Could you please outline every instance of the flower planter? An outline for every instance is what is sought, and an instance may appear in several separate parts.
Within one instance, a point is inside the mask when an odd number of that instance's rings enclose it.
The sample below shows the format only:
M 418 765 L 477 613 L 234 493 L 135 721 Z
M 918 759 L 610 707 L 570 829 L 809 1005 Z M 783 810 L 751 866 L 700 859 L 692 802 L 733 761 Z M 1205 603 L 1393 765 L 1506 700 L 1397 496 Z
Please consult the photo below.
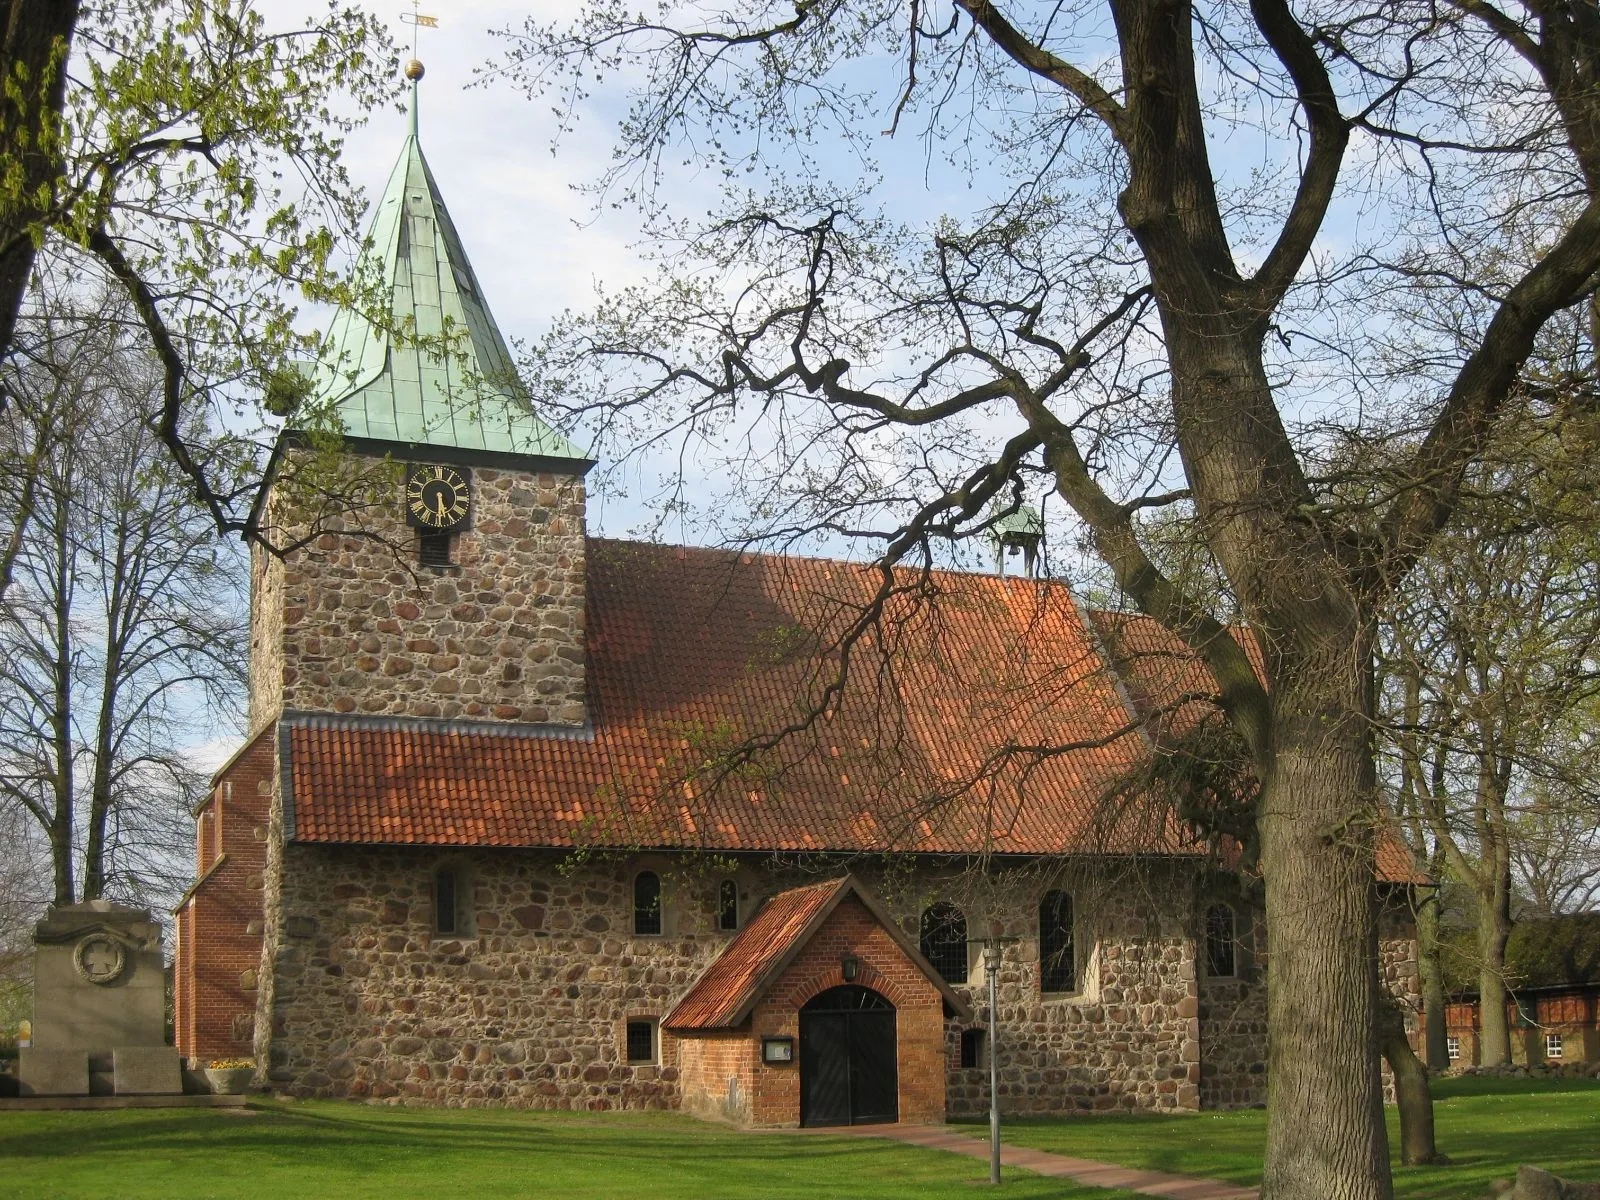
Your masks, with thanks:
M 205 1073 L 213 1094 L 228 1095 L 244 1094 L 250 1091 L 255 1068 L 251 1066 L 238 1068 L 206 1068 Z

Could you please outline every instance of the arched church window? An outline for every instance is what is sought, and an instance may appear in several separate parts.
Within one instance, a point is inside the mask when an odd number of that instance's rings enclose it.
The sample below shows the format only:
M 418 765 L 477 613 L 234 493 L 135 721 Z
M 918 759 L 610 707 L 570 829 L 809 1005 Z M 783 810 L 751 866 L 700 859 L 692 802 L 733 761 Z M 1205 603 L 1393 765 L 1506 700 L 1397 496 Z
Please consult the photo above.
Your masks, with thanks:
M 1237 922 L 1234 910 L 1226 904 L 1216 904 L 1207 909 L 1205 925 L 1206 965 L 1208 975 L 1214 977 L 1231 977 L 1237 974 Z
M 1072 992 L 1077 987 L 1074 936 L 1073 902 L 1070 893 L 1052 889 L 1044 895 L 1039 908 L 1040 987 L 1042 992 Z
M 720 882 L 718 892 L 718 928 L 723 931 L 732 931 L 737 929 L 739 925 L 737 884 L 733 879 L 725 879 Z
M 663 932 L 662 913 L 662 892 L 660 877 L 652 871 L 641 871 L 634 877 L 633 892 L 633 928 L 636 935 L 659 935 Z
M 929 906 L 922 914 L 920 929 L 920 950 L 943 979 L 950 983 L 965 984 L 968 976 L 967 935 L 966 919 L 961 910 L 952 903 L 941 901 Z

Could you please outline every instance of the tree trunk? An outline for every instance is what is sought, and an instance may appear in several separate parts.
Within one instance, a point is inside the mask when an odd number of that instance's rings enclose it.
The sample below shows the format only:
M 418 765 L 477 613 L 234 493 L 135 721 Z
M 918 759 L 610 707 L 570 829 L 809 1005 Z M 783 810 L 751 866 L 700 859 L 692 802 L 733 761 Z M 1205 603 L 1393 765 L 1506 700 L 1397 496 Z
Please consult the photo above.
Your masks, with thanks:
M 52 904 L 58 907 L 71 905 L 75 898 L 74 892 L 71 807 L 70 802 L 64 807 L 58 803 L 56 817 L 47 830 L 51 855 L 53 888 L 52 893 Z
M 75 761 L 72 731 L 72 717 L 75 649 L 72 607 L 74 588 L 75 553 L 70 533 L 70 490 L 59 482 L 53 499 L 54 522 L 50 581 L 53 586 L 52 607 L 50 727 L 54 814 L 49 833 L 53 863 L 55 904 L 59 906 L 75 903 L 73 867 L 75 811 Z
M 58 137 L 59 120 L 64 102 L 67 60 L 79 10 L 78 0 L 9 0 L 0 51 L 0 76 L 6 83 L 0 91 L 0 158 L 17 177 L 7 179 L 0 189 L 0 354 L 8 354 L 39 241 L 37 226 L 53 202 L 56 182 L 61 172 L 62 150 Z
M 1507 1012 L 1508 992 L 1505 981 L 1505 950 L 1512 926 L 1509 910 L 1509 889 L 1497 886 L 1494 899 L 1480 903 L 1478 939 L 1480 959 L 1479 1009 L 1480 1013 L 1480 1063 L 1486 1067 L 1510 1062 L 1510 1034 Z
M 1446 997 L 1439 937 L 1440 931 L 1439 897 L 1435 888 L 1423 898 L 1417 907 L 1416 920 L 1419 977 L 1423 1003 L 1425 1038 L 1425 1060 L 1429 1070 L 1439 1072 L 1449 1068 L 1446 1021 Z
M 118 729 L 117 702 L 122 695 L 124 657 L 129 637 L 129 614 L 123 611 L 126 599 L 124 589 L 131 569 L 125 549 L 128 540 L 119 527 L 111 593 L 103 613 L 107 628 L 105 658 L 101 668 L 99 684 L 99 705 L 96 715 L 83 874 L 84 900 L 99 899 L 104 895 L 106 880 L 107 826 L 113 803 L 113 772 Z
M 1377 1033 L 1377 925 L 1369 825 L 1353 820 L 1371 773 L 1364 731 L 1346 703 L 1342 718 L 1306 715 L 1292 721 L 1279 713 L 1273 770 L 1264 778 L 1261 810 L 1262 862 L 1268 920 L 1268 1135 L 1261 1200 L 1388 1200 L 1392 1193 L 1382 1102 Z
M 1403 1014 L 1394 998 L 1381 993 L 1380 1032 L 1382 1052 L 1393 1075 L 1400 1122 L 1401 1160 L 1406 1166 L 1446 1162 L 1436 1149 L 1432 1103 L 1427 1070 L 1413 1052 L 1405 1033 Z

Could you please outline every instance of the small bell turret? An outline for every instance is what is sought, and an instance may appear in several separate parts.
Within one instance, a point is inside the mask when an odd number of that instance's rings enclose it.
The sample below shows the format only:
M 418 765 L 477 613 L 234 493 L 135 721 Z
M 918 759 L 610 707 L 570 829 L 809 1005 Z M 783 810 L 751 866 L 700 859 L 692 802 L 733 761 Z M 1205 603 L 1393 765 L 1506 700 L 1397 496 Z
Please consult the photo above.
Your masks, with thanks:
M 1006 558 L 1022 557 L 1023 575 L 1029 578 L 1036 578 L 1039 550 L 1044 534 L 1044 523 L 1038 510 L 1028 505 L 1021 505 L 1013 512 L 998 517 L 1009 505 L 998 501 L 991 509 L 992 524 L 988 534 L 995 553 L 996 572 L 1003 577 L 1006 573 Z

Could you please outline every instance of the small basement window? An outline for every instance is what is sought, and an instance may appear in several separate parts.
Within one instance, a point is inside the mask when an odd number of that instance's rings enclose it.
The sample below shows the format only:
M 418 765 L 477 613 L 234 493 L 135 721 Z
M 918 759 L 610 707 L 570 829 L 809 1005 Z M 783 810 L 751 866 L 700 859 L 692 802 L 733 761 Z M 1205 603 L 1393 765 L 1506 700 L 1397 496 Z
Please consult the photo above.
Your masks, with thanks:
M 1461 1056 L 1461 1048 L 1459 1036 L 1447 1036 L 1446 1043 L 1447 1058 L 1451 1061 L 1457 1061 Z
M 960 1037 L 960 1067 L 969 1069 L 983 1066 L 984 1029 L 977 1027 L 962 1029 Z
M 1562 1059 L 1564 1052 L 1563 1034 L 1558 1033 L 1547 1033 L 1545 1039 L 1545 1055 L 1547 1059 Z
M 420 531 L 418 539 L 418 560 L 420 565 L 428 567 L 447 567 L 452 565 L 452 534 L 444 532 Z
M 626 1026 L 626 1051 L 627 1061 L 631 1064 L 646 1064 L 655 1062 L 655 1023 L 650 1020 L 629 1020 Z
M 725 879 L 719 884 L 718 901 L 718 928 L 723 931 L 738 930 L 738 899 L 736 882 L 731 879 Z

